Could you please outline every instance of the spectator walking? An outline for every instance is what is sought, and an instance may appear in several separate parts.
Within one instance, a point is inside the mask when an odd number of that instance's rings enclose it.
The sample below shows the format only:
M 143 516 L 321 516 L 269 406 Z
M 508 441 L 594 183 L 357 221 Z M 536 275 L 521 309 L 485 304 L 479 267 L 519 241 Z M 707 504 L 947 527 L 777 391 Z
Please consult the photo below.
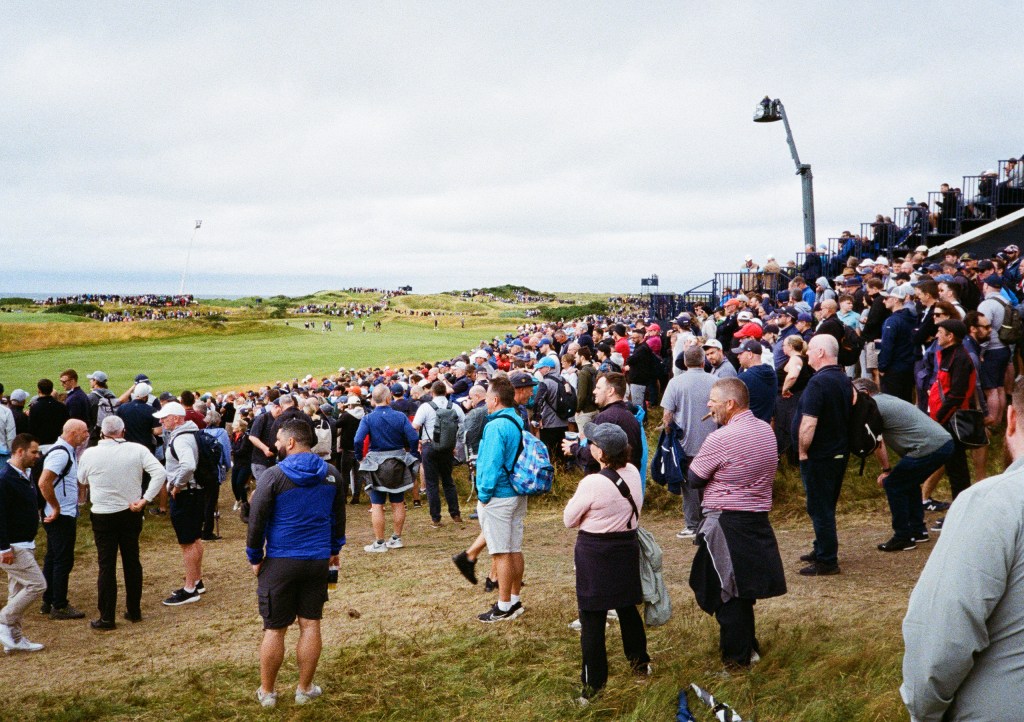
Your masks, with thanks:
M 431 386 L 432 399 L 417 408 L 412 424 L 419 436 L 431 525 L 435 530 L 442 527 L 439 482 L 443 490 L 449 515 L 454 522 L 462 524 L 458 495 L 452 475 L 454 464 L 454 448 L 459 431 L 465 419 L 465 414 L 460 405 L 447 398 L 445 383 L 438 381 Z

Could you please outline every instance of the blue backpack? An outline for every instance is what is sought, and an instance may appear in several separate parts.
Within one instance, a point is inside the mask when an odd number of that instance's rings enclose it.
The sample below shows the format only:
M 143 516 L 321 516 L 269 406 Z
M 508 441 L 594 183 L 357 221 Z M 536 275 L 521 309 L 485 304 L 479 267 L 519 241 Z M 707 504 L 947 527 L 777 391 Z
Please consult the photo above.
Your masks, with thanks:
M 511 469 L 505 468 L 510 477 L 510 482 L 517 495 L 537 495 L 551 492 L 554 475 L 554 468 L 550 460 L 547 448 L 538 438 L 520 428 L 509 416 L 498 416 L 494 419 L 505 419 L 516 425 L 520 433 L 520 440 L 515 458 Z

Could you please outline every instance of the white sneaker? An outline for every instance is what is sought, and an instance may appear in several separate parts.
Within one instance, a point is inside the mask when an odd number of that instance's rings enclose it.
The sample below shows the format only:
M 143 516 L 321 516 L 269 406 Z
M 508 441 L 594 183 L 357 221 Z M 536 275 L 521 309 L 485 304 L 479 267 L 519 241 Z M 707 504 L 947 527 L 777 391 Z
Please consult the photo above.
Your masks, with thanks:
M 612 609 L 607 611 L 607 619 L 614 620 L 618 620 L 619 618 L 616 610 Z
M 233 511 L 237 511 L 239 510 L 241 506 L 241 502 L 240 501 L 236 501 L 233 506 Z
M 44 644 L 32 642 L 26 638 L 22 637 L 16 644 L 14 648 L 21 651 L 32 652 L 36 652 L 44 649 Z
M 8 625 L 4 624 L 0 624 L 0 644 L 6 649 L 17 649 L 17 643 L 14 637 L 12 628 Z
M 382 542 L 374 541 L 372 544 L 364 546 L 364 552 L 375 553 L 386 552 L 388 551 L 388 547 L 386 542 Z
M 756 651 L 752 651 L 750 658 L 750 665 L 755 665 L 761 661 L 760 655 Z
M 265 692 L 259 687 L 256 692 L 257 699 L 262 707 L 267 708 L 272 708 L 276 706 L 277 698 L 277 692 Z
M 297 686 L 295 694 L 295 703 L 299 705 L 305 704 L 321 696 L 322 692 L 322 688 L 317 685 L 312 685 L 309 690 L 303 692 Z
M 680 539 L 694 538 L 696 535 L 696 533 L 688 528 L 684 528 L 684 529 L 677 533 L 676 537 Z
M 385 542 L 385 546 L 389 549 L 394 549 L 403 548 L 404 544 L 401 537 L 393 536 Z
M 581 631 L 581 622 L 577 617 L 573 622 L 569 623 L 568 628 L 574 631 L 579 632 Z

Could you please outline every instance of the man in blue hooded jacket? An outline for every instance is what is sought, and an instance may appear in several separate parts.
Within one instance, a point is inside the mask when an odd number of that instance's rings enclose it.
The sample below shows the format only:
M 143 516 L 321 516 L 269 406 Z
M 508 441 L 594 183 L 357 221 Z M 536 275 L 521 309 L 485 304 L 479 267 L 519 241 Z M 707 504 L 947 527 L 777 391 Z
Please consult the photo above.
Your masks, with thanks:
M 294 700 L 301 705 L 321 695 L 322 689 L 312 682 L 322 647 L 320 621 L 327 594 L 329 567 L 337 567 L 339 551 L 345 542 L 345 494 L 340 472 L 310 451 L 316 440 L 311 428 L 303 420 L 291 419 L 278 430 L 276 448 L 284 460 L 266 471 L 251 499 L 246 553 L 258 580 L 258 600 L 265 631 L 260 650 L 261 687 L 256 692 L 262 707 L 273 707 L 276 703 L 275 681 L 284 657 L 284 641 L 287 628 L 298 619 L 300 634 L 296 650 L 299 678 Z

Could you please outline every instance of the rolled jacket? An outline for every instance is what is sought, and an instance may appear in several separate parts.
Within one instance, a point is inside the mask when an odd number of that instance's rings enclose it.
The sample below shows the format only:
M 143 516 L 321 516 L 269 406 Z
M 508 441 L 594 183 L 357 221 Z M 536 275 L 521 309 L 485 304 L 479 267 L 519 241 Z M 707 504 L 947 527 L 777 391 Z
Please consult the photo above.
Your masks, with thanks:
M 579 610 L 600 611 L 638 605 L 643 601 L 640 573 L 640 550 L 635 530 L 597 534 L 579 531 L 575 545 L 574 558 L 576 569 L 576 590 Z
M 369 451 L 359 464 L 358 476 L 364 489 L 378 491 L 384 493 L 400 493 L 412 488 L 418 476 L 419 459 L 402 449 L 386 451 Z

